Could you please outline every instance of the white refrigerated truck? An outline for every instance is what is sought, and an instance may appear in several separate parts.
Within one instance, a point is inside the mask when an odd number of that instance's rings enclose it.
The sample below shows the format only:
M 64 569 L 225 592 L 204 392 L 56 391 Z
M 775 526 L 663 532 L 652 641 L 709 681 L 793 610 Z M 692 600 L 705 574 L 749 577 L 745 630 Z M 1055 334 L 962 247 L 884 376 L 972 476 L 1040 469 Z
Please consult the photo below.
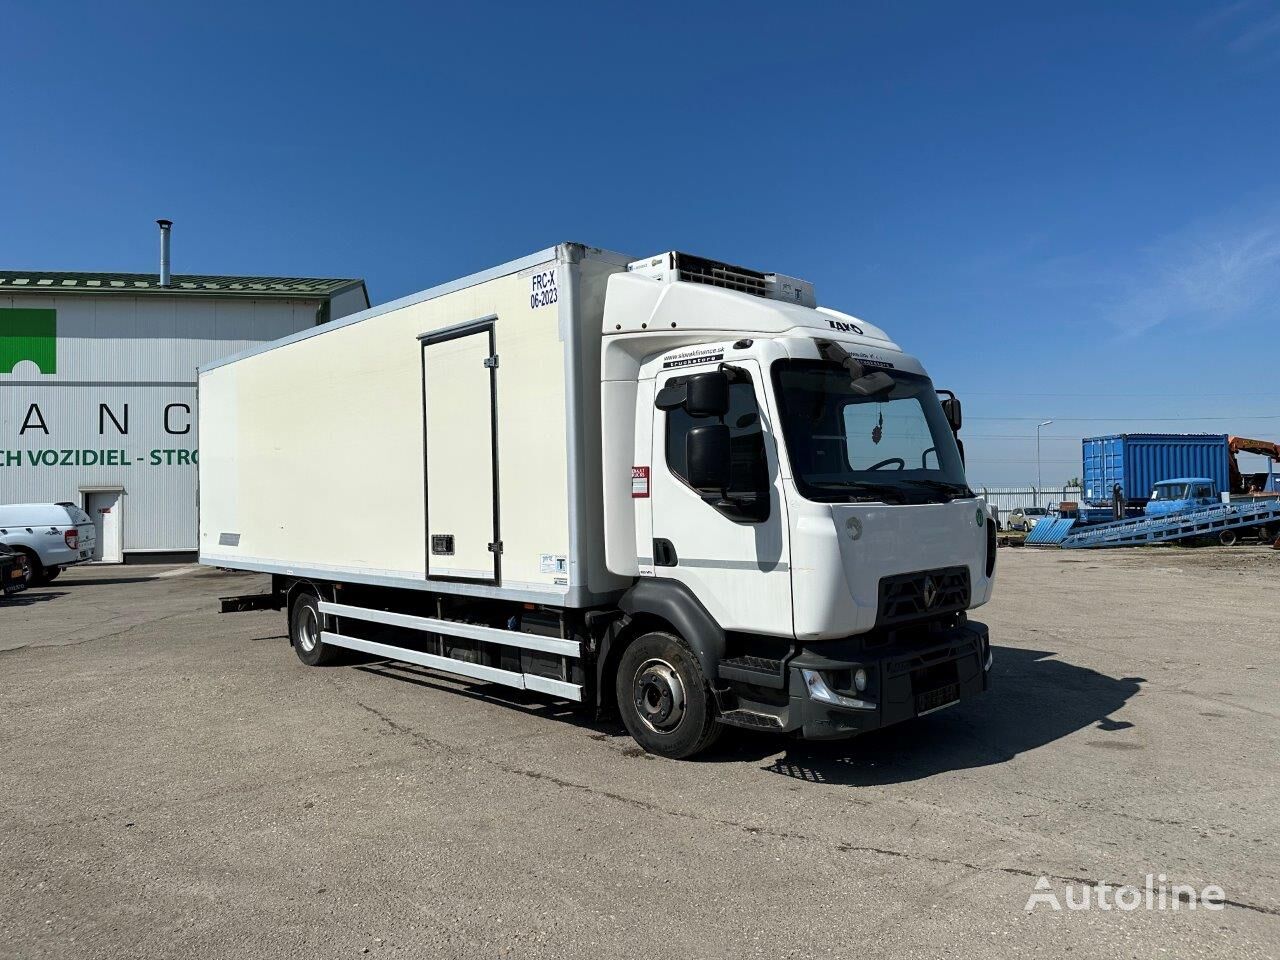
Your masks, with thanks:
M 995 524 L 965 481 L 958 400 L 935 389 L 921 365 L 872 324 L 818 305 L 811 284 L 677 252 L 640 260 L 566 242 L 510 263 L 305 331 L 202 368 L 199 375 L 200 552 L 204 564 L 272 574 L 270 594 L 229 600 L 226 609 L 285 608 L 291 644 L 304 664 L 321 665 L 354 651 L 619 713 L 629 732 L 647 751 L 683 758 L 704 749 L 725 724 L 827 739 L 848 736 L 940 709 L 986 690 L 992 658 L 987 629 L 966 615 L 990 597 L 996 554 Z

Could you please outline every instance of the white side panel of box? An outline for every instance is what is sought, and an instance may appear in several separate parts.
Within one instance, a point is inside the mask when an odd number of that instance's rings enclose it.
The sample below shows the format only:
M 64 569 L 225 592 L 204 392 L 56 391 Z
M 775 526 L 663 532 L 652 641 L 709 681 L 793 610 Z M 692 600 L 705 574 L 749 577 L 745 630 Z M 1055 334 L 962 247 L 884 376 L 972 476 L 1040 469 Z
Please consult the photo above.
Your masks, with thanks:
M 36 308 L 56 311 L 56 372 L 40 370 L 32 361 L 22 361 L 11 371 L 0 371 L 0 502 L 83 502 L 88 489 L 121 489 L 122 545 L 126 556 L 158 552 L 189 552 L 197 550 L 196 460 L 200 454 L 196 421 L 196 370 L 199 365 L 295 332 L 314 328 L 319 300 L 297 300 L 67 294 L 0 295 L 0 308 Z
M 503 589 L 563 597 L 569 590 L 570 523 L 567 457 L 565 344 L 556 304 L 532 306 L 530 269 L 380 313 L 201 373 L 201 560 L 246 569 L 309 571 L 409 586 L 426 586 L 427 539 L 424 521 L 423 403 L 420 335 L 496 315 L 497 405 Z M 457 508 L 492 510 L 478 501 Z

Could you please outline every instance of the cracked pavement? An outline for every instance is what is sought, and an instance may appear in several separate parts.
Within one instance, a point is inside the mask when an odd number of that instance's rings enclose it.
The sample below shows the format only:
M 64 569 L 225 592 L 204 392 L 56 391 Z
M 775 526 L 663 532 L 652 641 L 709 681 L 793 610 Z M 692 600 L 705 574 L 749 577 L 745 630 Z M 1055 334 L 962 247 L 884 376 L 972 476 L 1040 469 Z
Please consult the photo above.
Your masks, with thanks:
M 394 663 L 306 669 L 287 647 L 282 613 L 217 614 L 216 597 L 262 589 L 265 579 L 201 569 L 79 568 L 0 607 L 0 957 L 456 956 L 461 957 L 1033 957 L 1274 957 L 1280 950 L 1280 657 L 1273 606 L 1280 552 L 1241 548 L 1080 553 L 1003 549 L 996 601 L 979 612 L 995 642 L 994 688 L 986 698 L 853 742 L 814 745 L 733 731 L 704 762 L 671 762 L 642 754 L 616 723 L 595 723 L 534 695 L 463 684 Z M 1143 884 L 1148 872 L 1197 888 L 1216 883 L 1229 901 L 1225 909 L 1024 911 L 1041 875 L 1061 897 L 1067 883 Z

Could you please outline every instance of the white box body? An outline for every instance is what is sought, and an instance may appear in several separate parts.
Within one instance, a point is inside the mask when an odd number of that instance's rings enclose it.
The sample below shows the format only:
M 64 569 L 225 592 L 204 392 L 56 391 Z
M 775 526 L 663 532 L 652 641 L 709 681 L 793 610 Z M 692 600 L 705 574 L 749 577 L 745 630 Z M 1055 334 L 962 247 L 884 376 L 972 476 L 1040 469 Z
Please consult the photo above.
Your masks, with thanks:
M 584 606 L 614 595 L 628 584 L 605 569 L 601 497 L 600 345 L 606 278 L 624 269 L 628 258 L 569 243 L 316 328 L 202 368 L 199 376 L 200 482 L 200 558 L 204 564 L 331 580 Z

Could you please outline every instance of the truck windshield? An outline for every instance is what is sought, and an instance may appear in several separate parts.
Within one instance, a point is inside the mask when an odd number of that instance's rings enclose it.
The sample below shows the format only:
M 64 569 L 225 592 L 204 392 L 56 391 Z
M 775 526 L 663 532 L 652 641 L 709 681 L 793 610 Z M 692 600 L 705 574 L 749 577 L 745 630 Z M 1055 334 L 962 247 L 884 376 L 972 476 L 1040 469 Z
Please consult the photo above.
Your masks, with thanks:
M 958 447 L 929 378 L 887 369 L 883 388 L 870 395 L 859 394 L 851 384 L 850 371 L 832 361 L 780 360 L 773 364 L 773 378 L 780 409 L 784 437 L 797 487 L 806 498 L 819 501 L 880 500 L 891 502 L 937 502 L 970 495 Z
M 1186 499 L 1188 495 L 1188 488 L 1186 484 L 1164 484 L 1155 486 L 1151 499 L 1154 500 L 1177 500 Z

